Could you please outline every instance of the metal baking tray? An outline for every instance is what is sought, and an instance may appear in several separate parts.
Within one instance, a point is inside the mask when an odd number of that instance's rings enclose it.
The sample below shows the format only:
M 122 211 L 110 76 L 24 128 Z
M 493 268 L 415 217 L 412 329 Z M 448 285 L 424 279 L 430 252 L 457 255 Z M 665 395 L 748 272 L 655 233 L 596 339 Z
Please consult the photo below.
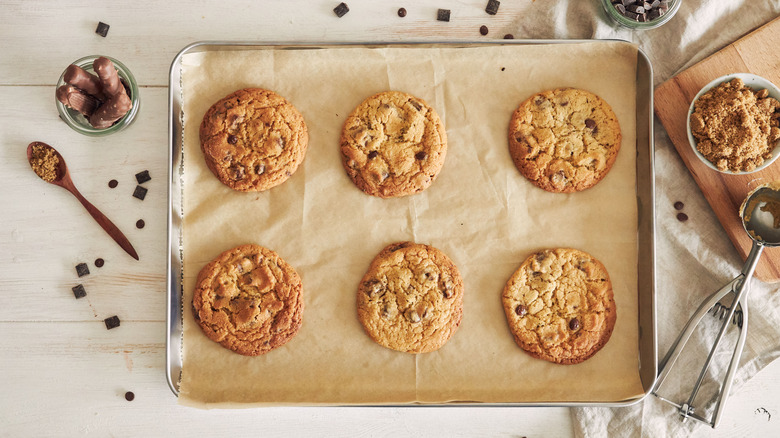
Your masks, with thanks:
M 593 40 L 501 40 L 493 42 L 414 42 L 392 43 L 337 43 L 329 44 L 298 42 L 204 41 L 188 45 L 177 54 L 170 67 L 168 106 L 169 134 L 168 240 L 169 256 L 167 267 L 166 375 L 170 389 L 178 397 L 182 366 L 182 281 L 183 277 L 182 252 L 182 158 L 183 136 L 181 73 L 181 63 L 183 55 L 201 52 L 235 50 L 300 50 L 339 47 L 383 48 L 392 47 L 446 47 L 450 48 L 504 45 L 534 45 L 593 42 Z M 639 396 L 615 402 L 579 402 L 553 403 L 543 402 L 442 404 L 439 406 L 604 406 L 608 407 L 625 406 L 639 402 L 650 393 L 658 374 L 657 361 L 655 255 L 655 207 L 653 113 L 653 73 L 651 64 L 645 53 L 638 49 L 636 77 L 636 199 L 638 211 L 638 329 L 639 339 L 637 351 L 639 358 L 639 373 L 644 393 Z M 437 406 L 430 404 L 411 404 L 406 406 Z

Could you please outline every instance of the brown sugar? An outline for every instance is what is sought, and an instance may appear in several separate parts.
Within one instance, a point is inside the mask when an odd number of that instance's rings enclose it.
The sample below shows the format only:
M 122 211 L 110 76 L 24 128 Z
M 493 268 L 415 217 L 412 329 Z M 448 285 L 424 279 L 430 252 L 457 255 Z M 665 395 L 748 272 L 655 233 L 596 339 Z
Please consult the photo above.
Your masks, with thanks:
M 41 145 L 34 145 L 32 148 L 32 155 L 30 161 L 32 168 L 37 175 L 45 181 L 50 182 L 54 181 L 57 177 L 59 158 L 52 149 Z
M 780 102 L 768 96 L 768 90 L 754 91 L 745 85 L 741 79 L 737 78 L 723 83 L 703 94 L 694 105 L 694 111 L 691 115 L 690 124 L 692 133 L 697 142 L 697 148 L 702 155 L 716 166 L 719 170 L 736 172 L 753 170 L 771 157 L 777 141 L 780 137 L 779 121 L 780 113 Z

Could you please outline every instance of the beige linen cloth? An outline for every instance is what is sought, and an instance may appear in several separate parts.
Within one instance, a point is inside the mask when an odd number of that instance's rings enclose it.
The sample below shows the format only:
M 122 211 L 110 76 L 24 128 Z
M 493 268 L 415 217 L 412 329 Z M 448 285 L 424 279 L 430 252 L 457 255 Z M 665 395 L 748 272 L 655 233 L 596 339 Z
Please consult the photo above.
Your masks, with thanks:
M 664 356 L 690 316 L 704 298 L 738 275 L 743 263 L 673 146 L 660 122 L 655 122 L 657 258 L 657 316 L 659 360 Z M 622 39 L 636 43 L 649 57 L 653 66 L 656 86 L 780 14 L 780 0 L 683 0 L 680 9 L 670 22 L 654 30 L 634 31 L 613 26 L 606 17 L 599 2 L 559 1 L 555 8 L 533 7 L 534 21 L 518 16 L 515 36 L 521 38 L 571 38 Z M 681 422 L 675 409 L 649 395 L 643 402 L 624 408 L 572 408 L 572 417 L 576 437 L 620 436 L 625 437 L 672 437 L 685 436 L 710 428 L 693 420 Z M 742 384 L 780 355 L 780 284 L 767 284 L 754 279 L 749 297 L 750 323 L 747 341 L 732 392 L 739 391 Z M 675 401 L 685 401 L 701 368 L 701 359 L 705 358 L 717 329 L 711 325 L 692 338 L 674 372 L 678 379 L 671 378 L 660 393 Z M 713 385 L 702 388 L 699 406 L 709 418 L 711 403 L 705 403 L 712 393 Z M 683 211 L 691 218 L 686 222 L 678 222 L 673 205 L 677 200 L 685 203 Z M 722 360 L 713 372 L 719 382 L 727 363 Z

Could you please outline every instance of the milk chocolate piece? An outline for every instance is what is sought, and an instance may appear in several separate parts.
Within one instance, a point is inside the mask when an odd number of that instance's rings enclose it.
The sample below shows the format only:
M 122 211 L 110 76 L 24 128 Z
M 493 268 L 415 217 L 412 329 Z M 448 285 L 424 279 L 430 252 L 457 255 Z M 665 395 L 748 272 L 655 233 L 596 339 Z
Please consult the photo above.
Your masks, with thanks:
M 56 96 L 59 101 L 67 107 L 79 112 L 84 116 L 89 117 L 93 114 L 100 104 L 100 101 L 95 97 L 86 93 L 70 84 L 66 84 L 59 87 L 56 92 Z
M 67 67 L 62 79 L 67 83 L 83 91 L 87 94 L 92 95 L 101 100 L 107 99 L 102 90 L 100 80 L 97 76 L 90 73 L 75 64 L 72 64 Z
M 125 91 L 115 67 L 109 59 L 105 57 L 98 57 L 93 63 L 93 68 L 99 78 L 102 89 L 109 97 L 114 96 Z

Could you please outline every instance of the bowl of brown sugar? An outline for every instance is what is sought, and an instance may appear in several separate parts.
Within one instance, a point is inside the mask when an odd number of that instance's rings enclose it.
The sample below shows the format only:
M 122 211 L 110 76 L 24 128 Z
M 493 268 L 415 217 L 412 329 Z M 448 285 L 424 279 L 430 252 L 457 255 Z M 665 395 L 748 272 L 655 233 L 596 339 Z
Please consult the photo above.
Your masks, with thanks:
M 698 158 L 710 168 L 728 174 L 746 174 L 759 171 L 771 165 L 780 155 L 780 89 L 765 78 L 747 73 L 736 73 L 717 78 L 702 88 L 693 99 L 687 115 L 687 130 L 689 142 Z

